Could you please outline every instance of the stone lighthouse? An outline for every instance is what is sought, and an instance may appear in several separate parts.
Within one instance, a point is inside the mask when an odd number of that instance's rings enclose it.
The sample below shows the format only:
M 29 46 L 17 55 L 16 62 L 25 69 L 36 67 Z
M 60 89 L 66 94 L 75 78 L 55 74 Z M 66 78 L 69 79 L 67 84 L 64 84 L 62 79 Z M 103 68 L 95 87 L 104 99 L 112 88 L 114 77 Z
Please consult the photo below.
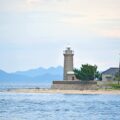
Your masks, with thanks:
M 75 76 L 73 70 L 73 58 L 74 54 L 70 47 L 66 47 L 68 48 L 64 51 L 63 56 L 64 54 L 64 80 L 75 80 Z
M 72 51 L 70 47 L 67 47 L 67 48 L 64 52 L 63 54 L 64 56 L 64 80 L 60 81 L 62 80 L 57 80 L 53 81 L 51 88 L 51 89 L 66 90 L 94 90 L 98 89 L 97 82 L 95 81 L 91 81 L 93 82 L 89 81 L 85 82 L 77 79 L 75 76 L 73 69 L 74 69 L 73 63 L 73 59 L 74 55 L 73 50 Z

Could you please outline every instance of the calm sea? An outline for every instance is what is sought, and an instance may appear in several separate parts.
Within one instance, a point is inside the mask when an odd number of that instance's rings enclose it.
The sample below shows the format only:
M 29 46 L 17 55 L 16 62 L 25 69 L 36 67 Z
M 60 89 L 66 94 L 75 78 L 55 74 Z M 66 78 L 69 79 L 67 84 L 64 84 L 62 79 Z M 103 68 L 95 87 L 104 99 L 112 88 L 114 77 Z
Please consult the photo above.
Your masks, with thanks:
M 14 89 L 19 88 L 50 88 L 51 87 L 51 83 L 0 83 L 0 90 Z
M 0 120 L 120 120 L 120 95 L 80 95 L 74 94 L 76 95 L 68 94 L 28 94 L 4 93 L 0 93 Z

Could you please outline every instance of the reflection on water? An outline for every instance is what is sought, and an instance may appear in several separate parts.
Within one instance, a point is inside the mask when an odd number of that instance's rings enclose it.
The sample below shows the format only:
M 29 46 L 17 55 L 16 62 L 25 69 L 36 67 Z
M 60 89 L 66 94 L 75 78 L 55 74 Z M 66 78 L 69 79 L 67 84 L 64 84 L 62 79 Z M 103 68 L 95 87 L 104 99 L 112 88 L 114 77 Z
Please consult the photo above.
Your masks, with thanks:
M 76 95 L 56 94 L 26 94 L 4 93 L 0 93 L 0 120 L 58 120 L 56 119 L 61 120 L 120 120 L 120 95 Z

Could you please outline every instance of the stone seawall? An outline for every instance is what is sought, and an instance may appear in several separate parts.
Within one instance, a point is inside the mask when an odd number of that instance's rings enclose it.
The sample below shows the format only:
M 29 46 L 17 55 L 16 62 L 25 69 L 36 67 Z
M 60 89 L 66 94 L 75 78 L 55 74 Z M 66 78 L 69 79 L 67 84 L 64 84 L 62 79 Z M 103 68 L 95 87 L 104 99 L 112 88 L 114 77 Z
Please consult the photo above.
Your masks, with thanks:
M 68 90 L 94 90 L 98 89 L 97 82 L 93 81 L 53 81 L 53 83 L 51 87 L 53 89 Z

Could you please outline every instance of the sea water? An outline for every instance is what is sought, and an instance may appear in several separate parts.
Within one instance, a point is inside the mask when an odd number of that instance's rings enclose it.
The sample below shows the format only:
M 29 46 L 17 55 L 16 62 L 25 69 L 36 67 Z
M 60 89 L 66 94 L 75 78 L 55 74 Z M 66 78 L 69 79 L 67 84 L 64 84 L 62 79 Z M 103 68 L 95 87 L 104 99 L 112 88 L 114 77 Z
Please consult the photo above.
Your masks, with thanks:
M 3 90 L 13 89 L 24 88 L 50 88 L 51 87 L 51 83 L 0 83 L 0 91 Z
M 120 120 L 120 95 L 91 95 L 65 94 L 41 94 L 39 93 L 35 94 L 28 93 L 30 94 L 22 93 L 5 93 L 1 92 L 0 95 L 0 120 Z

